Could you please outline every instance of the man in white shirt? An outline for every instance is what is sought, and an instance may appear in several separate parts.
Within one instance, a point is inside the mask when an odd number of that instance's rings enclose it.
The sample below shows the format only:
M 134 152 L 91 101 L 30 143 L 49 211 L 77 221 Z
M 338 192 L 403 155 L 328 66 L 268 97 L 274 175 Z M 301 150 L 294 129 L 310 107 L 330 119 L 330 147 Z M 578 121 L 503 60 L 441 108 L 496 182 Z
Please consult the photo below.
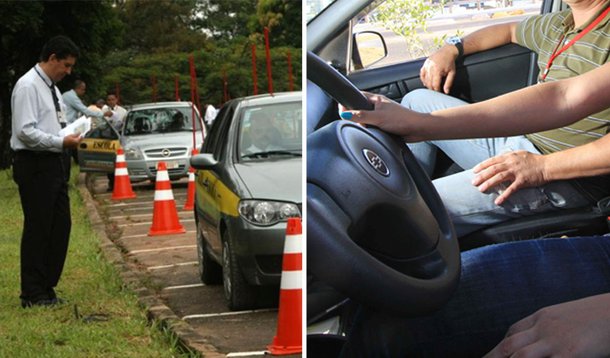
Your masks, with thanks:
M 102 109 L 103 112 L 107 112 L 109 111 L 112 113 L 109 119 L 110 122 L 117 131 L 121 130 L 125 117 L 127 113 L 126 109 L 122 107 L 118 104 L 118 99 L 116 95 L 112 93 L 108 93 L 106 101 L 106 105 Z
M 67 252 L 71 227 L 71 217 L 66 176 L 70 158 L 65 155 L 64 150 L 76 147 L 80 141 L 80 133 L 62 136 L 58 133 L 66 124 L 61 94 L 54 85 L 71 72 L 79 53 L 78 47 L 66 36 L 56 36 L 48 41 L 42 49 L 40 57 L 41 61 L 19 79 L 15 85 L 11 98 L 12 120 L 11 148 L 15 151 L 13 166 L 13 177 L 18 186 L 24 217 L 24 224 L 21 245 L 21 305 L 25 308 L 35 306 L 50 306 L 63 302 L 56 295 L 54 289 L 60 279 Z

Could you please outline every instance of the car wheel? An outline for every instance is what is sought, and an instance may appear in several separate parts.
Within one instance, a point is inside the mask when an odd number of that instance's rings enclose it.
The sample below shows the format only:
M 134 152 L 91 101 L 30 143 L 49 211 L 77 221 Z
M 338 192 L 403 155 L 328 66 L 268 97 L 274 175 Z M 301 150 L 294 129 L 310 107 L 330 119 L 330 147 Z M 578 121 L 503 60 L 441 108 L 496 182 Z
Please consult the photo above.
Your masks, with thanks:
M 237 264 L 236 256 L 231 247 L 231 239 L 227 231 L 225 235 L 223 242 L 222 264 L 223 274 L 223 280 L 225 297 L 231 310 L 241 310 L 253 308 L 255 306 L 256 298 L 256 288 L 248 284 L 244 278 Z
M 209 254 L 205 244 L 205 240 L 201 232 L 199 227 L 199 223 L 197 222 L 197 247 L 199 266 L 198 264 L 200 278 L 203 283 L 207 285 L 216 284 L 220 284 L 222 281 L 222 267 L 216 262 L 212 258 Z

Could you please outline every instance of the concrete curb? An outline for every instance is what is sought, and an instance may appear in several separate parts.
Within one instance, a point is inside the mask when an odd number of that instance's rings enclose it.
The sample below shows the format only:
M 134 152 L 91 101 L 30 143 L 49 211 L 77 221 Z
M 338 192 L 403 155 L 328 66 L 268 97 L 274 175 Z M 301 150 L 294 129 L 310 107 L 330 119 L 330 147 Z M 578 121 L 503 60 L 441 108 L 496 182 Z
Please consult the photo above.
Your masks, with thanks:
M 184 347 L 192 351 L 197 352 L 204 357 L 226 357 L 222 354 L 201 335 L 194 330 L 189 324 L 182 320 L 152 292 L 142 284 L 145 278 L 143 273 L 136 267 L 135 263 L 124 257 L 119 247 L 111 241 L 106 233 L 105 223 L 98 212 L 92 196 L 85 184 L 85 174 L 80 173 L 77 186 L 84 203 L 93 229 L 99 237 L 101 242 L 100 248 L 105 258 L 118 269 L 121 278 L 125 285 L 130 288 L 137 294 L 140 305 L 146 309 L 149 320 L 154 320 L 160 322 L 161 326 L 167 329 L 176 336 Z

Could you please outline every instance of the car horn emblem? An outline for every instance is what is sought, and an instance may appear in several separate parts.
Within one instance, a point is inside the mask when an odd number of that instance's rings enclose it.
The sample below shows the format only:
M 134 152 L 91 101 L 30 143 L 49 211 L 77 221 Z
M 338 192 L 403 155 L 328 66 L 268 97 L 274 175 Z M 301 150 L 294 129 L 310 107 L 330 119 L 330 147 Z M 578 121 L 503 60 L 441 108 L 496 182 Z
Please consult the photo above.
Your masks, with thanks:
M 381 157 L 374 152 L 370 150 L 366 149 L 363 149 L 363 153 L 367 161 L 376 171 L 382 175 L 387 177 L 390 173 L 389 169 L 385 163 L 381 158 Z
M 162 150 L 161 153 L 163 157 L 169 157 L 171 155 L 171 151 L 168 149 L 166 148 Z

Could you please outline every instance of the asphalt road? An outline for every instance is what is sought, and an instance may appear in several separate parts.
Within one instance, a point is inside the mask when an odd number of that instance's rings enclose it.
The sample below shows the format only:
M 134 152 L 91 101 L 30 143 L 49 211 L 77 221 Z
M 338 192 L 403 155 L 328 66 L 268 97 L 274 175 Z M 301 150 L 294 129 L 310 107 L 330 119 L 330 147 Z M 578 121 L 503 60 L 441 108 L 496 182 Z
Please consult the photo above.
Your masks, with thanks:
M 187 211 L 183 210 L 188 182 L 186 179 L 172 183 L 172 189 L 180 222 L 186 228 L 186 233 L 162 236 L 147 236 L 152 224 L 154 185 L 148 182 L 132 184 L 137 198 L 128 200 L 116 201 L 111 200 L 111 193 L 106 192 L 107 182 L 105 176 L 89 176 L 86 181 L 98 212 L 106 225 L 106 234 L 121 251 L 124 258 L 146 287 L 151 292 L 181 320 L 181 324 L 194 331 L 205 340 L 205 347 L 201 353 L 209 355 L 210 349 L 228 357 L 244 357 L 264 355 L 267 347 L 276 334 L 279 289 L 266 290 L 258 310 L 235 312 L 228 310 L 221 285 L 205 286 L 199 279 L 196 246 L 195 222 L 192 210 Z

